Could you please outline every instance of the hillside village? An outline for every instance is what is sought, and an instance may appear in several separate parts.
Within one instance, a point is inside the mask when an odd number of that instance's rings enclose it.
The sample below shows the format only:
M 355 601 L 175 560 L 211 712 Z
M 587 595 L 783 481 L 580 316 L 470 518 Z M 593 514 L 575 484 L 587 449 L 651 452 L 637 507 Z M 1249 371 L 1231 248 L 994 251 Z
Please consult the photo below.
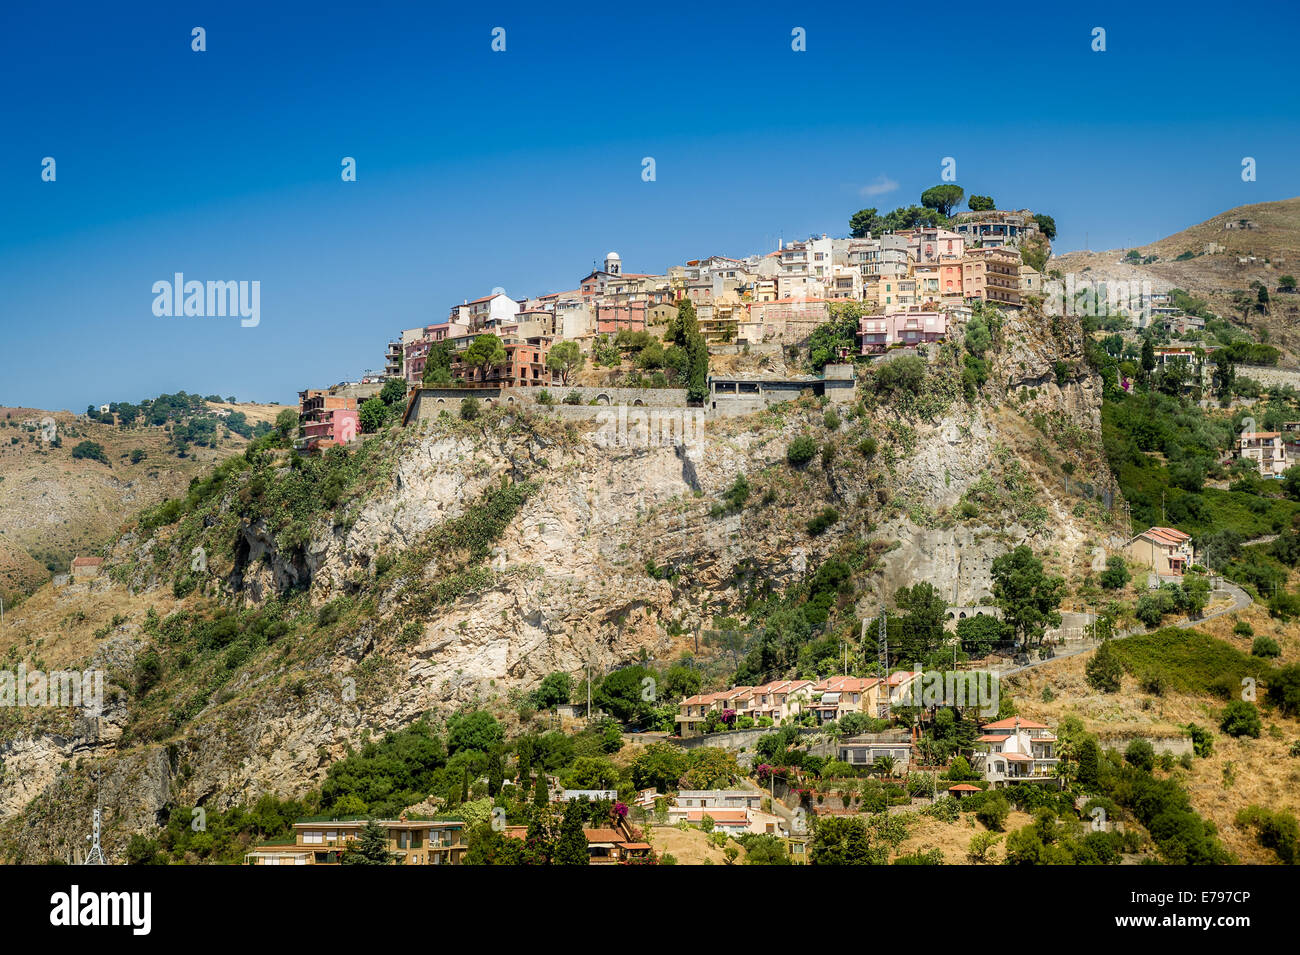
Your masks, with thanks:
M 653 273 L 630 273 L 614 251 L 570 289 L 517 300 L 501 291 L 451 305 L 445 318 L 375 344 L 384 368 L 334 385 L 304 383 L 297 411 L 277 409 L 174 499 L 151 506 L 10 613 L 0 653 L 32 671 L 104 669 L 109 687 L 101 708 L 6 709 L 0 746 L 0 848 L 11 861 L 81 861 L 87 813 L 106 805 L 106 853 L 130 864 L 1201 864 L 1297 862 L 1300 765 L 1300 398 L 1284 376 L 1286 354 L 1182 287 L 1099 280 L 1057 267 L 1050 216 L 1006 210 L 952 186 L 926 191 L 920 207 L 855 213 L 846 238 L 823 235 L 738 259 L 713 255 Z M 1295 288 L 1281 279 L 1268 291 L 1284 308 Z

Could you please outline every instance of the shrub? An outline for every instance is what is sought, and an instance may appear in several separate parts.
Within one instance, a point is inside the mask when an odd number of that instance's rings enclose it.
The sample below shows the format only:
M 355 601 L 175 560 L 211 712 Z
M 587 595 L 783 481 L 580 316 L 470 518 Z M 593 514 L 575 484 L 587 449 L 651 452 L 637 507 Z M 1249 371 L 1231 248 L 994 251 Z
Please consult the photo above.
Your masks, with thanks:
M 1155 767 L 1156 757 L 1153 745 L 1146 739 L 1136 739 L 1131 741 L 1125 751 L 1124 757 L 1125 761 L 1139 769 L 1149 772 Z
M 1102 572 L 1099 579 L 1102 587 L 1111 590 L 1123 588 L 1129 582 L 1131 575 L 1127 568 L 1125 559 L 1119 555 L 1112 555 L 1107 561 L 1106 570 Z
M 111 465 L 103 447 L 96 442 L 88 441 L 82 441 L 73 448 L 71 454 L 74 459 L 86 459 L 98 461 L 106 465 Z
M 481 411 L 479 403 L 477 399 L 472 397 L 468 397 L 462 400 L 459 413 L 462 420 L 468 421 L 472 421 L 476 419 L 480 416 Z
M 866 437 L 858 443 L 857 448 L 858 453 L 865 458 L 870 459 L 878 452 L 878 443 L 876 439 L 872 437 Z
M 1208 758 L 1213 752 L 1213 736 L 1210 731 L 1193 723 L 1188 725 L 1187 732 L 1192 741 L 1193 751 L 1196 756 L 1202 758 Z
M 813 536 L 818 536 L 839 521 L 840 517 L 839 513 L 834 507 L 827 507 L 807 523 L 807 532 Z
M 788 447 L 786 456 L 788 463 L 794 466 L 799 466 L 808 462 L 816 455 L 818 448 L 816 441 L 808 436 L 802 436 L 793 440 Z
M 1255 638 L 1252 645 L 1251 654 L 1254 656 L 1264 658 L 1275 658 L 1279 656 L 1281 651 L 1279 646 L 1275 640 L 1267 636 L 1262 635 Z
M 1103 642 L 1085 666 L 1086 679 L 1091 688 L 1108 693 L 1118 692 L 1121 687 L 1123 668 L 1113 651 L 1109 642 Z
M 839 416 L 834 408 L 829 408 L 825 411 L 824 418 L 824 424 L 827 430 L 836 431 L 840 428 L 841 422 Z
M 548 390 L 544 389 L 541 389 L 536 396 L 537 403 L 546 406 L 551 406 L 555 404 L 555 400 Z
M 582 402 L 581 394 L 575 390 L 571 390 L 563 399 L 563 403 L 567 405 L 580 405 Z
M 967 797 L 971 798 L 980 798 L 980 803 L 975 813 L 977 820 L 990 831 L 1003 831 L 1005 823 L 1010 811 L 1010 806 L 1004 794 L 997 791 L 987 792 L 982 797 Z
M 1262 730 L 1262 724 L 1257 708 L 1251 703 L 1241 700 L 1233 700 L 1226 705 L 1220 725 L 1221 732 L 1234 737 L 1249 736 L 1253 738 L 1259 738 Z

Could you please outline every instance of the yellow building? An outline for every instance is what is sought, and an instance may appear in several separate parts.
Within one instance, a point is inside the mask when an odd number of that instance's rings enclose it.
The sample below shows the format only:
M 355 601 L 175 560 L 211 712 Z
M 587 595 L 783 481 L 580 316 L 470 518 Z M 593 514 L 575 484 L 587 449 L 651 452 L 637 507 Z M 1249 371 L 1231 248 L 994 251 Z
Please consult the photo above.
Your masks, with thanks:
M 245 856 L 245 865 L 332 865 L 340 863 L 343 853 L 360 839 L 361 830 L 369 823 L 364 819 L 330 820 L 311 820 L 294 822 L 295 841 L 280 845 L 270 844 L 252 848 Z M 397 820 L 376 820 L 387 831 L 387 848 L 395 857 L 394 864 L 419 865 L 461 865 L 467 849 L 463 820 L 413 820 L 402 817 Z

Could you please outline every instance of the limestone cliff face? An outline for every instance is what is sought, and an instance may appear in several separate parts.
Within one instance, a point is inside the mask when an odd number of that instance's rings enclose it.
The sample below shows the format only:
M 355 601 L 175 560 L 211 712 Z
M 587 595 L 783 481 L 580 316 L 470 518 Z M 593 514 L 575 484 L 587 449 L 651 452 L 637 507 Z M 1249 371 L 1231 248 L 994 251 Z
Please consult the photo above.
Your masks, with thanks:
M 466 704 L 502 704 L 552 671 L 606 670 L 646 654 L 664 661 L 685 646 L 679 634 L 708 626 L 717 608 L 739 605 L 742 578 L 783 587 L 800 580 L 851 537 L 891 543 L 859 604 L 865 614 L 902 585 L 928 579 L 957 605 L 987 601 L 991 560 L 1020 541 L 1079 549 L 1087 533 L 1040 479 L 1048 530 L 1024 528 L 1013 518 L 954 521 L 952 512 L 1014 438 L 999 408 L 956 403 L 936 423 L 912 422 L 908 445 L 868 461 L 854 450 L 851 427 L 883 436 L 893 411 L 883 406 L 830 434 L 813 402 L 743 419 L 710 419 L 699 447 L 604 447 L 588 438 L 555 441 L 506 417 L 490 419 L 477 435 L 433 425 L 400 443 L 388 483 L 364 499 L 347 502 L 313 526 L 308 543 L 286 554 L 259 522 L 240 524 L 233 565 L 213 567 L 213 587 L 232 603 L 257 604 L 288 588 L 305 588 L 313 608 L 342 595 L 372 594 L 375 620 L 310 657 L 280 663 L 272 647 L 263 663 L 239 674 L 171 742 L 117 747 L 129 704 L 121 694 L 100 720 L 57 729 L 26 726 L 1 745 L 0 817 L 9 820 L 5 843 L 34 859 L 62 856 L 83 838 L 91 792 L 87 769 L 97 767 L 100 798 L 109 811 L 108 846 L 119 851 L 131 833 L 150 830 L 172 805 L 228 806 L 266 794 L 297 795 L 321 781 L 329 764 L 364 737 L 397 728 L 427 712 L 446 714 Z M 538 485 L 498 540 L 484 585 L 414 621 L 400 617 L 394 592 L 373 585 L 380 556 L 400 554 L 466 510 L 501 479 L 529 479 Z M 994 364 L 998 388 L 1011 395 L 1038 389 L 1030 408 L 1063 413 L 1096 435 L 1100 390 L 1082 362 L 1082 342 L 1025 319 L 1008 319 Z M 137 560 L 133 585 L 147 596 L 170 587 L 170 570 L 158 571 L 153 549 L 169 545 L 125 536 L 109 561 Z M 802 433 L 841 445 L 833 461 L 792 468 L 784 461 L 788 444 Z M 124 672 L 144 641 L 131 623 L 109 648 L 114 672 Z M 739 513 L 714 509 L 724 492 L 742 472 L 756 489 Z M 809 536 L 807 520 L 829 505 L 841 519 L 825 534 Z M 432 586 L 445 571 L 435 559 L 421 573 Z M 673 568 L 671 581 L 649 569 Z M 1056 362 L 1071 364 L 1062 382 Z M 169 562 L 190 560 L 177 550 Z

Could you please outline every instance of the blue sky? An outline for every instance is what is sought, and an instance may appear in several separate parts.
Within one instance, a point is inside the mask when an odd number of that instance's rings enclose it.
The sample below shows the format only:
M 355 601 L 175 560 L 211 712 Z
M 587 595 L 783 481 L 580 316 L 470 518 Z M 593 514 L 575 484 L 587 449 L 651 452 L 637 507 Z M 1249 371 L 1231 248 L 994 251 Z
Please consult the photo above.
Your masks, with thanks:
M 661 271 L 688 258 L 771 250 L 780 236 L 843 235 L 855 209 L 910 204 L 939 178 L 942 157 L 955 157 L 959 184 L 1011 208 L 1030 207 L 1056 217 L 1059 249 L 1125 247 L 1153 240 L 1237 205 L 1300 195 L 1300 92 L 1294 47 L 1300 14 L 1288 4 L 1089 4 L 1086 11 L 994 5 L 860 5 L 847 9 L 795 5 L 587 4 L 552 13 L 537 5 L 469 4 L 444 12 L 429 4 L 8 4 L 0 15 L 0 404 L 71 409 L 179 390 L 290 402 L 299 388 L 329 384 L 382 365 L 383 344 L 401 329 L 444 319 L 451 304 L 502 287 L 517 297 L 572 287 L 611 248 L 631 271 Z M 259 280 L 262 322 L 244 329 L 235 318 L 156 318 L 151 286 L 178 271 L 195 280 Z M 1258 181 L 1241 182 L 1241 157 L 1257 159 Z M 357 182 L 340 181 L 342 157 L 357 159 Z M 191 27 L 207 29 L 207 52 L 191 51 Z M 1091 30 L 1107 29 L 1107 52 L 1091 52 Z M 807 30 L 807 52 L 791 51 L 792 28 Z M 57 181 L 41 182 L 41 159 L 56 159 Z M 642 157 L 655 157 L 657 181 L 641 181 Z M 489 49 L 495 26 L 506 28 L 506 52 Z

